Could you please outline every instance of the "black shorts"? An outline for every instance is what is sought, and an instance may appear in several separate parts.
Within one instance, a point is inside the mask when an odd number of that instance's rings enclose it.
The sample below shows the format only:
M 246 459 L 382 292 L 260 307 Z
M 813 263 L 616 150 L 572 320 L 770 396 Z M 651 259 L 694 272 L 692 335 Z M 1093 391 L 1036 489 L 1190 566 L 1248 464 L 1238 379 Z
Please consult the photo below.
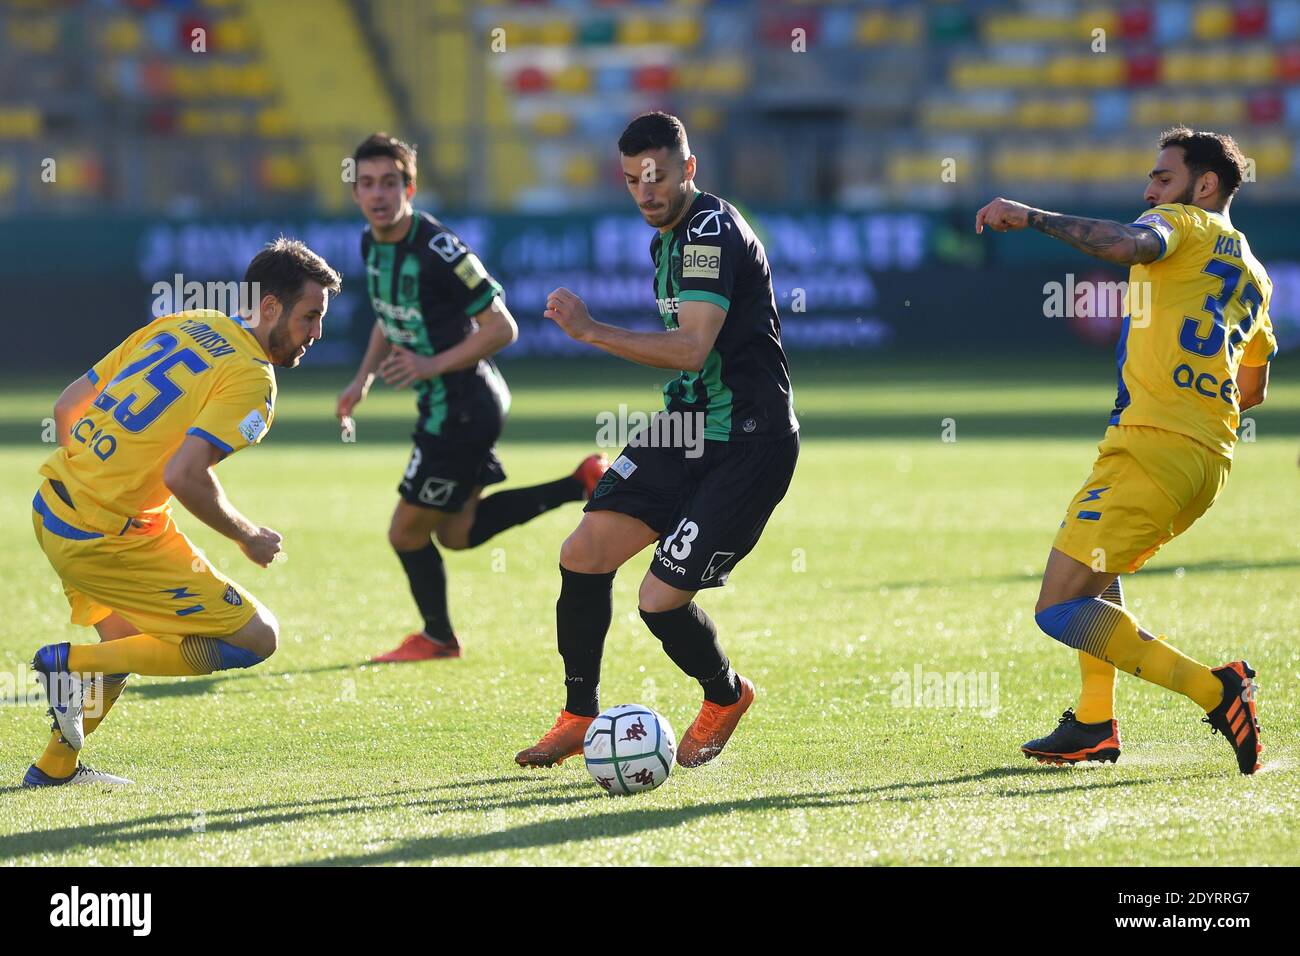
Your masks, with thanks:
M 797 432 L 773 442 L 731 442 L 705 441 L 702 455 L 688 459 L 683 448 L 627 446 L 597 485 L 584 511 L 615 511 L 639 519 L 661 535 L 651 564 L 654 575 L 674 588 L 691 591 L 724 585 L 731 570 L 755 547 L 768 520 L 789 487 L 798 457 L 799 437 Z
M 403 500 L 412 505 L 452 513 L 461 511 L 473 489 L 506 480 L 506 475 L 492 443 L 484 445 L 455 441 L 422 432 L 415 432 L 412 437 L 414 444 L 409 462 L 398 490 Z

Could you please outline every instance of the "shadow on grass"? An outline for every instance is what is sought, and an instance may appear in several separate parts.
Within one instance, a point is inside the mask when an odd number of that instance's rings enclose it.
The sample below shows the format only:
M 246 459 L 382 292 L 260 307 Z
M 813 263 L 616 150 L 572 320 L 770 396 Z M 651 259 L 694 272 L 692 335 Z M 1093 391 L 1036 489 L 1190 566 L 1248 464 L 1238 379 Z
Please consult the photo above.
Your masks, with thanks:
M 194 696 L 208 692 L 218 683 L 246 681 L 252 679 L 266 679 L 273 680 L 282 676 L 314 675 L 353 671 L 369 668 L 379 669 L 393 666 L 376 664 L 363 660 L 359 661 L 290 670 L 263 671 L 256 668 L 245 670 L 238 673 L 228 672 L 198 677 L 190 677 L 183 681 L 160 679 L 167 681 L 159 683 L 150 678 L 135 678 L 130 685 L 132 696 L 147 699 Z
M 609 799 L 584 780 L 564 781 L 520 773 L 353 796 L 323 797 L 318 799 L 219 809 L 195 808 L 187 812 L 166 813 L 99 824 L 85 824 L 0 835 L 0 862 L 38 853 L 82 851 L 116 844 L 146 843 L 155 840 L 184 839 L 195 834 L 196 810 L 203 809 L 203 832 L 216 835 L 313 820 L 406 810 L 443 818 L 448 813 L 482 814 L 485 812 L 609 804 Z M 444 860 L 503 850 L 538 848 L 663 830 L 723 814 L 830 809 L 862 805 L 867 799 L 906 803 L 956 797 L 948 788 L 966 783 L 1054 774 L 1039 767 L 998 767 L 936 780 L 901 782 L 828 791 L 782 794 L 702 803 L 676 808 L 651 809 L 635 802 L 623 802 L 615 811 L 523 824 L 488 833 L 412 836 L 375 851 L 336 856 L 309 865 L 345 866 Z M 1200 779 L 1214 774 L 1182 775 L 1157 779 L 1078 779 L 1079 775 L 1059 770 L 1059 785 L 1018 789 L 1008 786 L 994 796 L 1004 798 L 1064 795 L 1095 789 L 1130 788 Z M 523 793 L 481 793 L 481 788 L 526 783 L 530 786 Z M 21 787 L 0 788 L 0 797 L 22 792 Z
M 351 866 L 447 859 L 506 850 L 529 849 L 632 835 L 674 827 L 711 817 L 733 813 L 828 809 L 861 805 L 867 797 L 902 803 L 951 797 L 941 789 L 952 785 L 1010 777 L 1023 778 L 1042 771 L 1031 767 L 1001 767 L 939 780 L 903 782 L 833 791 L 778 795 L 715 802 L 670 809 L 645 809 L 629 803 L 626 810 L 607 814 L 530 823 L 490 833 L 459 835 L 432 835 L 405 839 L 380 851 L 336 857 L 308 864 L 320 866 Z M 1000 792 L 998 797 L 1056 795 L 1098 788 L 1133 787 L 1195 779 L 1187 775 L 1175 778 L 1142 780 L 1102 780 L 1076 783 L 1064 778 L 1062 786 Z M 518 806 L 553 805 L 609 800 L 603 794 L 548 797 L 541 800 L 490 800 L 472 807 L 476 810 L 510 809 Z M 446 812 L 445 801 L 436 801 L 437 807 L 423 802 L 420 806 L 435 812 Z

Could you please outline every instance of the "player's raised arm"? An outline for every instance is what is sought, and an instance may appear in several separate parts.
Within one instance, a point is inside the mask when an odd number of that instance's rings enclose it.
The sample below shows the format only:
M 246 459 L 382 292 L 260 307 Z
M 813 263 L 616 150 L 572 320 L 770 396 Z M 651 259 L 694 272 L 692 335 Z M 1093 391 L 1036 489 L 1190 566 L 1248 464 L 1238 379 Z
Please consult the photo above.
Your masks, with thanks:
M 556 322 L 571 338 L 594 346 L 624 359 L 660 369 L 687 371 L 701 371 L 726 318 L 726 311 L 712 302 L 690 300 L 681 302 L 677 317 L 679 327 L 661 332 L 635 332 L 597 322 L 591 318 L 584 302 L 569 290 L 560 287 L 550 294 L 544 316 Z
M 1161 257 L 1164 248 L 1159 235 L 1151 229 L 1113 221 L 1066 215 L 1039 209 L 999 197 L 979 210 L 976 217 L 976 233 L 982 233 L 985 226 L 997 232 L 1014 231 L 1025 228 L 1033 228 L 1092 256 L 1119 265 L 1129 265 L 1152 262 Z
M 255 525 L 234 508 L 212 469 L 224 456 L 219 448 L 207 440 L 194 435 L 188 435 L 169 461 L 164 472 L 165 485 L 190 513 L 221 534 L 237 542 L 248 558 L 263 567 L 268 566 L 280 549 L 281 536 L 273 530 Z

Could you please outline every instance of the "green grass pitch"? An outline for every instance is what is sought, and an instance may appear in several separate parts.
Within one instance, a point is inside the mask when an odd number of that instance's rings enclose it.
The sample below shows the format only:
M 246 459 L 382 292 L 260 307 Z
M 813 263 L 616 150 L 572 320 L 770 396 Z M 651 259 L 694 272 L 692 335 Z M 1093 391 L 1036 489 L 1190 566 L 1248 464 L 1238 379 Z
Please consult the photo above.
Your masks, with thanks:
M 0 647 L 0 864 L 1230 864 L 1294 864 L 1298 857 L 1297 676 L 1300 388 L 1280 375 L 1219 503 L 1125 586 L 1138 620 L 1211 665 L 1244 656 L 1260 671 L 1265 770 L 1247 779 L 1189 701 L 1121 674 L 1118 698 L 1124 754 L 1117 766 L 1042 768 L 1019 755 L 1019 744 L 1052 728 L 1078 688 L 1075 655 L 1039 632 L 1031 617 L 1039 573 L 1067 500 L 1087 474 L 1114 390 L 1102 355 L 1068 362 L 936 363 L 793 359 L 804 450 L 791 492 L 728 587 L 702 596 L 737 667 L 757 683 L 760 697 L 722 757 L 635 798 L 607 799 L 576 759 L 550 771 L 522 772 L 510 757 L 549 726 L 563 700 L 553 621 L 558 547 L 580 513 L 571 505 L 447 560 L 454 620 L 468 647 L 464 660 L 384 667 L 360 665 L 416 624 L 403 578 L 384 536 L 407 451 L 411 396 L 378 388 L 361 411 L 357 443 L 340 443 L 331 408 L 346 372 L 282 374 L 280 418 L 265 445 L 223 464 L 219 473 L 238 508 L 285 534 L 287 559 L 264 572 L 182 511 L 178 520 L 222 568 L 253 590 L 283 622 L 281 650 L 253 670 L 189 679 L 136 679 L 82 755 L 88 764 L 135 778 L 134 788 L 25 792 L 15 786 L 47 737 L 43 707 L 26 702 L 28 660 L 38 644 L 91 636 L 70 626 L 59 585 L 32 538 L 29 520 L 44 419 L 62 382 L 11 382 L 0 395 L 0 576 L 6 593 Z M 655 408 L 657 373 L 618 364 L 508 365 L 516 406 L 500 450 L 513 485 L 565 474 L 592 446 L 599 409 Z M 603 678 L 603 702 L 651 704 L 681 733 L 699 706 L 699 688 L 675 670 L 636 616 L 635 594 L 648 554 L 620 574 Z M 909 701 L 919 667 L 923 694 Z M 957 441 L 940 440 L 948 417 Z

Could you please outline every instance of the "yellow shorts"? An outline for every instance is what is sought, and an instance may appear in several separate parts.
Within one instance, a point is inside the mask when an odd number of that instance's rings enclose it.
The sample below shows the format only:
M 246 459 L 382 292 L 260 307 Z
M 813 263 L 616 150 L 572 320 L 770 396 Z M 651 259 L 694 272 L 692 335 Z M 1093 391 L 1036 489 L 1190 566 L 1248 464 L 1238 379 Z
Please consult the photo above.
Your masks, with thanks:
M 37 540 L 61 580 L 71 608 L 71 623 L 91 627 L 116 612 L 145 633 L 176 643 L 186 636 L 224 637 L 235 633 L 253 617 L 258 607 L 252 596 L 209 565 L 202 553 L 177 529 L 170 516 L 147 529 L 115 535 L 87 530 L 76 525 L 76 512 L 44 486 L 33 501 L 33 524 Z
M 1183 532 L 1210 508 L 1226 483 L 1232 462 L 1188 436 L 1158 428 L 1120 425 L 1108 427 L 1089 478 L 1071 504 L 1052 547 L 1101 572 L 1127 573 L 1136 571 L 1167 542 Z

